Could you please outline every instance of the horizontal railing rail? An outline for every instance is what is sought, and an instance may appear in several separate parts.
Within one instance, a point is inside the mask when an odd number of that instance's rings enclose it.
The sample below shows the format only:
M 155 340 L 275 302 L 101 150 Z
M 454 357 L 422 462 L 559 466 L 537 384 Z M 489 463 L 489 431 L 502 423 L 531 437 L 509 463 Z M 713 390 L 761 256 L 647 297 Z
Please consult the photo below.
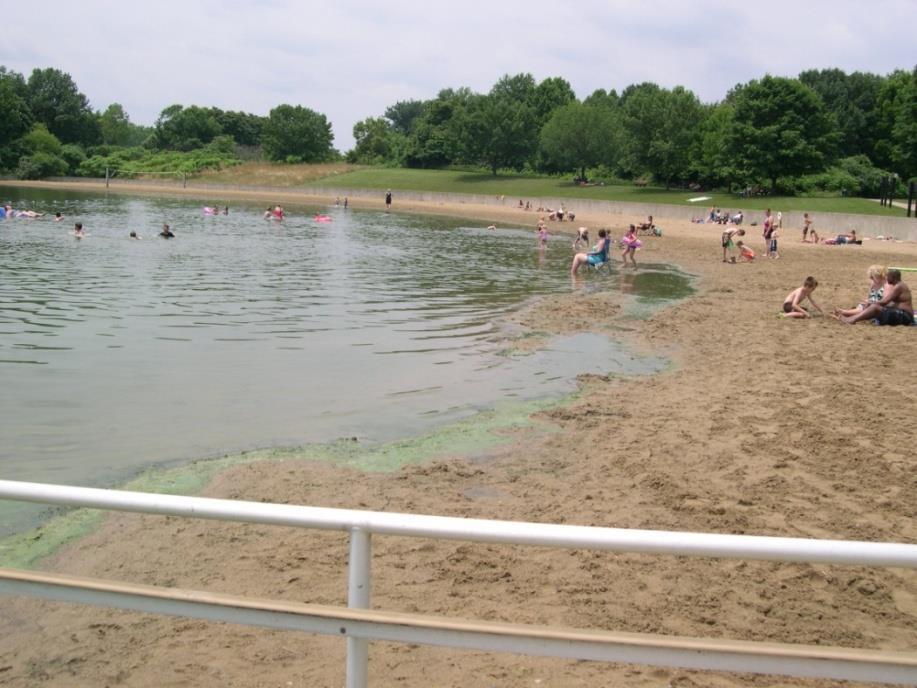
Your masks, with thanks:
M 347 685 L 354 687 L 367 685 L 368 641 L 373 639 L 607 661 L 642 663 L 686 668 L 771 673 L 797 676 L 917 684 L 917 654 L 697 639 L 497 624 L 370 611 L 371 534 L 379 534 L 479 542 L 691 556 L 892 567 L 917 568 L 917 545 L 641 530 L 515 522 L 338 509 L 140 493 L 0 480 L 0 498 L 70 506 L 350 532 L 348 610 L 241 598 L 9 570 L 0 570 L 0 592 L 254 625 L 347 636 Z

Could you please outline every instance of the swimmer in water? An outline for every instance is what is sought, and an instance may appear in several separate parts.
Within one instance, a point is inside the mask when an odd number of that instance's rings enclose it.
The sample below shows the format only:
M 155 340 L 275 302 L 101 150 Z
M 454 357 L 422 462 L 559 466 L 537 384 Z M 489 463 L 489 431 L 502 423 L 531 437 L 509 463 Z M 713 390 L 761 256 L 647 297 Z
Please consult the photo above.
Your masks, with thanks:
M 74 224 L 74 229 L 72 233 L 75 238 L 80 239 L 86 236 L 81 221 Z
M 170 239 L 175 237 L 175 234 L 171 230 L 169 224 L 163 224 L 162 230 L 159 235 L 161 238 Z

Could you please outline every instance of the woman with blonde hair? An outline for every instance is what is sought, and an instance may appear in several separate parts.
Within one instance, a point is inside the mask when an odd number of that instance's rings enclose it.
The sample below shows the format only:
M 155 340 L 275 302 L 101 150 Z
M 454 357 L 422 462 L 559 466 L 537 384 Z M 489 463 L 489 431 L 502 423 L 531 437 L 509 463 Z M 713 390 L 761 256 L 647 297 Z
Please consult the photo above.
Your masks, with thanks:
M 887 271 L 887 267 L 880 265 L 871 265 L 866 272 L 870 283 L 867 299 L 860 302 L 855 308 L 847 309 L 834 308 L 833 315 L 836 317 L 851 317 L 857 314 L 870 304 L 879 302 L 883 298 L 886 283 Z

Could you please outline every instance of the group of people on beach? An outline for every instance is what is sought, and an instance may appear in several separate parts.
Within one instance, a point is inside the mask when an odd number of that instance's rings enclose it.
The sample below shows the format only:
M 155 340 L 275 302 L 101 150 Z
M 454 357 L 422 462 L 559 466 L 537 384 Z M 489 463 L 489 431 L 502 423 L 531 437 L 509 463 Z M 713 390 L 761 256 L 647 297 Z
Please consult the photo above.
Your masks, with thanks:
M 576 215 L 575 213 L 566 209 L 561 202 L 556 210 L 550 207 L 542 206 L 537 207 L 536 212 L 545 214 L 540 217 L 540 223 L 545 220 L 562 222 L 566 220 L 571 222 L 575 221 Z M 518 209 L 522 209 L 528 211 L 532 209 L 531 203 L 527 201 L 525 203 L 520 199 L 518 202 Z
M 721 233 L 721 246 L 723 250 L 723 262 L 735 263 L 740 262 L 754 262 L 757 257 L 756 252 L 741 238 L 746 236 L 746 229 L 734 224 Z M 802 236 L 802 243 L 820 243 L 824 245 L 862 245 L 862 239 L 857 236 L 856 230 L 852 230 L 848 233 L 838 234 L 822 241 L 812 225 L 812 219 L 808 213 L 804 213 Z M 778 240 L 782 230 L 782 213 L 778 212 L 775 217 L 768 208 L 762 226 L 762 236 L 765 246 L 765 257 L 779 259 Z
M 867 271 L 869 286 L 866 298 L 854 307 L 847 309 L 835 308 L 831 315 L 840 322 L 847 324 L 855 324 L 859 322 L 874 322 L 879 325 L 890 326 L 914 326 L 914 315 L 911 288 L 902 281 L 901 270 L 873 264 Z M 784 300 L 782 309 L 784 317 L 795 318 L 812 318 L 811 312 L 802 305 L 806 300 L 819 314 L 826 315 L 811 295 L 819 284 L 814 277 L 808 275 L 801 286 L 790 292 Z

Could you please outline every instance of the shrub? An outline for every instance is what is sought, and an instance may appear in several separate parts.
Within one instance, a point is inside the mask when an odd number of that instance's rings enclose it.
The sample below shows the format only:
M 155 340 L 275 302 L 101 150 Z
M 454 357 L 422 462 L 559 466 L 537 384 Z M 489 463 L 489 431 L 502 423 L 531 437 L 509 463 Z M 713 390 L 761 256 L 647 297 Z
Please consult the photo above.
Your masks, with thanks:
M 62 147 L 60 157 L 62 157 L 67 164 L 67 174 L 74 174 L 82 163 L 86 159 L 86 155 L 80 146 L 75 144 L 66 144 Z
M 68 170 L 68 163 L 61 157 L 50 153 L 42 152 L 35 152 L 37 153 L 20 158 L 16 171 L 17 178 L 22 179 L 41 179 L 54 176 L 61 176 L 66 174 Z

